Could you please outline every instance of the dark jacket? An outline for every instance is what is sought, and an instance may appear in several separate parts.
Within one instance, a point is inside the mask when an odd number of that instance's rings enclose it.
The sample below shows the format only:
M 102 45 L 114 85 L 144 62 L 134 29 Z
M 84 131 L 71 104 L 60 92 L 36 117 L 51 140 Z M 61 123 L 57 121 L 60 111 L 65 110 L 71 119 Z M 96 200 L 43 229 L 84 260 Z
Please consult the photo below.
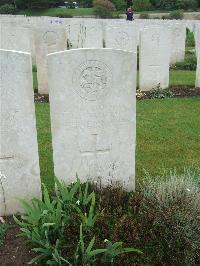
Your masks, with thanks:
M 133 12 L 131 11 L 132 12 L 128 11 L 126 14 L 127 16 L 127 20 L 132 21 L 133 19 Z

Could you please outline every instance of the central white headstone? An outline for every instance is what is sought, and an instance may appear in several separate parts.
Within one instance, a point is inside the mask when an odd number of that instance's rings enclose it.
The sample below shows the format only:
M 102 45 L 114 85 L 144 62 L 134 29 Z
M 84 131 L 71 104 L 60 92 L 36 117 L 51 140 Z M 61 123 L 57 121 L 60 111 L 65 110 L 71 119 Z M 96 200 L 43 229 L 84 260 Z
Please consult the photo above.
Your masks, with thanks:
M 50 88 L 50 99 L 54 163 L 56 176 L 70 183 L 75 180 L 76 172 L 83 181 L 89 180 L 99 182 L 104 186 L 111 184 L 121 184 L 125 189 L 130 190 L 134 189 L 135 165 L 135 153 L 136 107 L 135 99 L 136 89 L 136 66 L 137 64 L 136 53 L 132 53 L 118 50 L 106 49 L 77 49 L 48 55 L 48 73 Z M 56 71 L 59 67 L 60 71 Z
M 33 96 L 32 81 L 32 73 L 31 56 L 27 53 L 0 50 L 0 85 L 0 166 L 0 216 L 14 214 L 21 210 L 16 198 L 24 198 L 28 200 L 34 197 L 40 197 L 41 191 L 37 139 L 36 126 Z

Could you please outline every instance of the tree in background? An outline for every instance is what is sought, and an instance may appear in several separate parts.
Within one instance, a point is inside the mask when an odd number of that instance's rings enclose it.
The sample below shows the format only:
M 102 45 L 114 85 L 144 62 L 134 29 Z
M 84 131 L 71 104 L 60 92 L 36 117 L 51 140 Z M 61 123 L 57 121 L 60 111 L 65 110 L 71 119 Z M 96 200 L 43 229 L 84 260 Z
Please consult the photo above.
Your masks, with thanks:
M 116 9 L 120 11 L 122 11 L 126 9 L 127 4 L 125 0 L 111 0 L 111 1 L 115 6 Z
M 48 0 L 49 4 L 49 7 L 53 7 L 64 6 L 64 2 L 66 1 L 62 0 Z
M 134 0 L 133 9 L 136 11 L 146 11 L 150 9 L 151 7 L 151 5 L 150 0 Z
M 80 0 L 76 1 L 80 7 L 89 8 L 87 7 L 92 7 L 93 1 L 94 0 Z
M 93 3 L 94 10 L 94 14 L 99 17 L 104 18 L 112 18 L 113 16 L 113 12 L 116 11 L 115 5 L 110 1 L 108 0 L 95 0 Z
M 7 4 L 13 4 L 13 0 L 0 0 L 0 6 Z
M 48 8 L 50 4 L 49 0 L 16 0 L 15 2 L 18 9 L 43 9 Z
M 133 6 L 133 2 L 135 1 L 132 0 L 126 0 L 127 4 L 127 7 Z
M 152 5 L 155 9 L 165 10 L 169 10 L 188 9 L 194 9 L 200 6 L 200 0 L 150 0 L 150 1 Z

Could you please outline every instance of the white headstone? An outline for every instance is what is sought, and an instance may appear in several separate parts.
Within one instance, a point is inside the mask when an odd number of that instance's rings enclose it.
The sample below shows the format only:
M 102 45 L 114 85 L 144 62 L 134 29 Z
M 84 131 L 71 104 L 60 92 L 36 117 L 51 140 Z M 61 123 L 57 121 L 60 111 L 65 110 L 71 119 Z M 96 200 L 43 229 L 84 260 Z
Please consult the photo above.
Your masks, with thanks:
M 116 25 L 114 26 L 106 27 L 105 40 L 105 44 L 106 48 L 120 49 L 132 52 L 137 52 L 138 34 L 135 27 L 133 27 L 133 24 L 128 23 L 126 24 Z
M 142 32 L 141 30 L 140 43 L 139 78 L 139 83 L 141 91 L 147 91 L 158 86 L 164 89 L 169 86 L 169 70 L 170 48 L 170 30 L 166 27 L 162 27 L 155 26 L 146 28 Z
M 0 49 L 12 50 L 26 52 L 31 52 L 31 36 L 30 32 L 27 28 L 15 26 L 11 24 L 8 24 L 4 25 L 0 24 Z
M 184 61 L 185 56 L 185 52 L 186 34 L 186 25 L 177 23 L 172 23 L 171 26 L 172 27 L 171 32 L 171 52 L 170 63 L 173 64 L 177 62 Z
M 21 210 L 16 198 L 21 198 L 30 199 L 34 197 L 40 197 L 41 191 L 38 152 L 36 126 L 34 106 L 34 100 L 32 85 L 32 73 L 31 58 L 30 54 L 26 53 L 12 51 L 0 50 L 0 75 L 1 79 L 0 94 L 0 169 L 1 173 L 0 178 L 0 216 L 14 214 Z M 1 176 L 5 174 L 5 178 Z
M 102 25 L 99 21 L 91 20 L 81 20 L 75 19 L 77 20 L 71 20 L 66 26 L 67 33 L 68 39 L 68 43 L 69 49 L 86 48 L 102 48 L 103 46 L 103 30 Z
M 80 176 L 81 180 L 86 181 L 87 179 L 100 182 L 104 186 L 118 183 L 128 190 L 134 189 L 135 165 L 136 103 L 135 101 L 136 85 L 136 69 L 137 63 L 136 54 L 119 50 L 105 49 L 77 49 L 48 55 L 48 70 L 50 89 L 51 123 L 52 127 L 53 149 L 55 171 L 55 175 L 69 183 L 75 180 L 76 172 Z M 59 66 L 60 71 L 57 70 Z
M 65 29 L 57 26 L 48 26 L 50 27 L 41 28 L 37 28 L 35 31 L 35 38 L 36 60 L 37 68 L 38 88 L 38 92 L 42 94 L 48 94 L 48 90 L 47 69 L 47 54 L 67 49 L 67 39 Z

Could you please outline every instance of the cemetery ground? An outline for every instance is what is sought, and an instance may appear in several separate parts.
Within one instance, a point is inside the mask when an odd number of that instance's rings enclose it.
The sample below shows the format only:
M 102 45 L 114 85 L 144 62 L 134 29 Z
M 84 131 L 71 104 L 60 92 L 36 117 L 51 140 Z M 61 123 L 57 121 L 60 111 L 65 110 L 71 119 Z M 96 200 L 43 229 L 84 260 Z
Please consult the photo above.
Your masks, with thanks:
M 143 251 L 145 255 L 133 254 L 121 256 L 115 265 L 132 265 L 144 262 L 149 264 L 166 262 L 166 265 L 175 265 L 185 259 L 191 260 L 191 265 L 199 265 L 199 249 L 191 249 L 190 240 L 195 235 L 190 235 L 187 240 L 184 240 L 186 228 L 179 226 L 183 220 L 188 219 L 188 224 L 193 226 L 196 231 L 198 225 L 191 217 L 197 214 L 194 205 L 199 196 L 195 189 L 195 179 L 199 181 L 199 171 L 200 145 L 199 141 L 200 123 L 200 104 L 200 97 L 191 97 L 189 98 L 157 99 L 137 100 L 137 136 L 136 159 L 136 193 L 131 195 L 121 190 L 108 188 L 102 192 L 96 191 L 96 202 L 97 208 L 101 214 L 95 224 L 100 230 L 95 231 L 96 241 L 101 244 L 105 238 L 114 241 L 124 241 L 126 246 L 138 248 Z M 52 153 L 49 107 L 49 103 L 36 103 L 37 128 L 42 182 L 46 185 L 49 191 L 53 191 L 54 183 L 54 177 Z M 25 244 L 27 239 L 15 236 L 19 233 L 19 228 L 9 221 L 0 226 L 0 252 L 4 253 L 0 258 L 0 265 L 24 265 L 36 255 L 30 251 L 32 247 Z M 166 187 L 165 192 L 169 201 L 154 202 L 154 196 L 144 199 L 149 186 L 153 193 L 159 194 L 162 186 Z M 79 236 L 79 229 L 73 219 L 73 226 L 67 229 L 66 236 L 71 240 L 76 241 L 75 237 Z M 171 186 L 163 181 L 170 170 L 176 172 L 175 177 L 172 173 L 171 181 L 175 187 L 175 191 L 170 191 Z M 186 244 L 188 253 L 183 257 L 181 250 Z M 184 174 L 184 168 L 189 169 L 182 184 L 181 178 Z M 92 239 L 93 229 L 86 237 L 88 242 Z M 184 209 L 183 216 L 177 217 L 177 212 Z M 194 190 L 194 194 L 190 193 L 185 197 L 187 190 Z M 145 208 L 141 203 L 142 199 L 147 200 Z M 173 255 L 172 250 L 166 243 L 173 245 Z M 179 242 L 173 242 L 177 236 Z M 164 216 L 168 217 L 165 225 Z M 173 196 L 174 204 L 169 198 Z M 159 226 L 152 226 L 157 222 Z M 140 234 L 143 229 L 145 234 Z M 149 235 L 149 229 L 153 233 Z M 7 236 L 4 240 L 7 229 Z M 133 220 L 133 216 L 138 218 Z M 175 217 L 179 220 L 174 221 Z M 71 249 L 75 248 L 72 244 Z
M 200 265 L 200 249 L 199 244 L 200 226 L 199 222 L 200 211 L 199 207 L 200 197 L 199 189 L 200 179 L 200 170 L 199 166 L 200 148 L 199 138 L 200 126 L 200 96 L 190 97 L 190 86 L 194 91 L 195 77 L 195 71 L 179 69 L 175 67 L 170 70 L 170 86 L 172 90 L 181 92 L 180 98 L 150 99 L 137 100 L 137 131 L 136 162 L 136 192 L 128 193 L 119 188 L 108 188 L 100 190 L 93 184 L 80 184 L 78 180 L 67 188 L 54 177 L 51 137 L 50 110 L 48 102 L 36 103 L 35 102 L 41 175 L 43 186 L 43 201 L 37 201 L 38 207 L 34 210 L 25 204 L 26 215 L 20 218 L 23 222 L 16 221 L 20 226 L 23 236 L 18 238 L 19 226 L 14 223 L 12 217 L 5 218 L 5 223 L 0 222 L 0 265 L 24 265 L 33 258 L 38 261 L 38 265 L 56 265 L 181 265 Z M 34 79 L 34 89 L 37 89 L 36 67 L 33 67 Z M 97 262 L 93 264 L 93 255 L 100 253 L 104 256 L 96 256 Z M 129 249 L 123 249 L 120 241 L 123 241 L 124 247 Z M 58 190 L 54 190 L 55 180 Z M 31 241 L 26 245 L 28 238 Z M 198 89 L 194 92 L 198 95 Z M 30 249 L 36 248 L 34 252 Z

